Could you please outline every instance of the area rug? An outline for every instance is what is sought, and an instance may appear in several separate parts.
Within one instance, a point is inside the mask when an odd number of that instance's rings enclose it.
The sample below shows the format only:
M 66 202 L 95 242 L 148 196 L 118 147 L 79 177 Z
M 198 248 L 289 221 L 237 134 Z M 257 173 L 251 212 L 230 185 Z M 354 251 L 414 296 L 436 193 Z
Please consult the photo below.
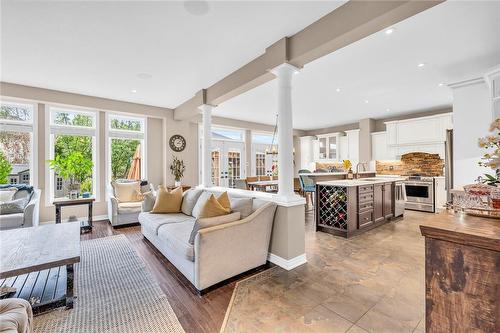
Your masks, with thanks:
M 239 316 L 232 311 L 235 307 L 236 309 L 240 303 L 244 302 L 250 291 L 252 287 L 260 284 L 274 275 L 281 271 L 281 268 L 277 266 L 274 266 L 260 273 L 256 274 L 236 283 L 232 296 L 227 309 L 223 323 L 221 328 L 220 333 L 239 332 L 240 330 L 239 325 L 238 327 Z
M 136 332 L 167 333 L 184 332 L 165 295 L 124 235 L 113 236 L 81 242 L 81 262 L 75 266 L 75 293 L 76 297 L 73 310 L 60 309 L 34 318 L 34 333 L 81 332 L 111 332 L 129 333 Z

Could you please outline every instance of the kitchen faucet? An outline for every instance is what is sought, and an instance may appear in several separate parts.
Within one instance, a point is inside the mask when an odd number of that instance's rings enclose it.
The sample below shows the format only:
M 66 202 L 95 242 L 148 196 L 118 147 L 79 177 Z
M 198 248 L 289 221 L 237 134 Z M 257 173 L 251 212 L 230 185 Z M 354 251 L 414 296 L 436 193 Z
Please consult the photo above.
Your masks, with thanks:
M 360 174 L 359 173 L 359 166 L 362 165 L 363 167 L 363 171 L 366 171 L 366 168 L 367 162 L 358 162 L 356 166 L 356 175 Z M 359 176 L 356 177 L 359 178 Z

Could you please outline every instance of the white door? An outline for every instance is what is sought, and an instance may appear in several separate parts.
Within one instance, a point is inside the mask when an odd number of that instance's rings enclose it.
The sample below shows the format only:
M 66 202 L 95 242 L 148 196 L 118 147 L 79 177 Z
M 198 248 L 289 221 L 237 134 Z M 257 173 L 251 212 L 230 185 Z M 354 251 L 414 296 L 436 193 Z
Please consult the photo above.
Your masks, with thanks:
M 244 142 L 236 142 L 221 140 L 212 140 L 212 181 L 215 186 L 228 187 L 235 188 L 234 179 L 245 178 L 244 169 L 245 162 L 244 159 L 245 156 L 244 151 Z

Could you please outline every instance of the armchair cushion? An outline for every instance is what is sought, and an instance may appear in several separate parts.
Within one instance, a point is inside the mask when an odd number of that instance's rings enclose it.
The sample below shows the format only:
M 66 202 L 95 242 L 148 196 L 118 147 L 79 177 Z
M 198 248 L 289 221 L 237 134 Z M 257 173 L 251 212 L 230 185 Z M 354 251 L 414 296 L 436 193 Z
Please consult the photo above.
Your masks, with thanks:
M 24 220 L 24 214 L 22 213 L 18 213 L 14 214 L 0 215 L 0 230 L 4 230 L 18 228 L 23 226 Z
M 10 200 L 12 201 L 4 202 L 0 203 L 0 215 L 23 213 L 24 209 L 28 203 L 28 199 L 26 198 L 19 198 L 21 199 Z
M 13 200 L 15 193 L 16 195 L 17 189 L 15 188 L 3 188 L 5 189 L 0 189 L 0 202 L 8 202 Z
M 141 212 L 142 204 L 142 202 L 119 202 L 118 205 L 117 210 L 118 214 L 128 214 L 137 213 Z
M 128 182 L 119 182 L 113 181 L 111 184 L 113 188 L 114 195 L 119 202 L 133 202 L 142 201 L 140 181 Z

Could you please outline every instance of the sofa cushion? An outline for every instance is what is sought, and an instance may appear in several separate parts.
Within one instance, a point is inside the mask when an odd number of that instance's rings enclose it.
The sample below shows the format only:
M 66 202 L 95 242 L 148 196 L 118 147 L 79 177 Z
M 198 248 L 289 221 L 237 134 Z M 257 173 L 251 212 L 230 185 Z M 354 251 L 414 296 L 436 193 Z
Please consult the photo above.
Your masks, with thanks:
M 253 210 L 253 198 L 232 198 L 231 201 L 231 211 L 234 212 L 240 212 L 241 214 L 241 219 L 245 218 L 252 214 Z
M 19 199 L 18 199 L 0 203 L 0 215 L 23 213 L 24 209 L 28 203 L 28 199 L 26 198 L 21 198 Z
M 3 188 L 5 189 L 0 189 L 0 202 L 7 202 L 12 201 L 17 190 L 16 188 Z
M 17 228 L 22 226 L 24 222 L 24 217 L 23 213 L 18 213 L 16 214 L 0 215 L 0 228 L 1 230 Z
M 181 212 L 182 196 L 182 188 L 178 187 L 173 190 L 169 192 L 164 186 L 159 186 L 159 189 L 157 193 L 155 203 L 150 213 L 177 213 Z
M 142 202 L 142 211 L 145 212 L 150 212 L 153 208 L 156 200 L 156 196 L 152 193 L 154 192 L 149 192 L 145 194 L 144 195 L 144 199 Z
M 193 245 L 189 243 L 189 240 L 194 223 L 194 218 L 193 220 L 187 221 L 181 223 L 169 224 L 162 225 L 158 230 L 158 236 L 167 246 L 178 254 L 183 256 L 190 261 L 194 261 L 195 254 Z
M 183 193 L 183 198 L 181 208 L 182 213 L 186 214 L 187 215 L 192 215 L 193 209 L 195 206 L 199 198 L 203 191 L 200 189 L 189 189 Z
M 201 218 L 197 219 L 193 226 L 189 239 L 189 243 L 193 245 L 195 240 L 196 235 L 199 230 L 206 228 L 236 221 L 240 220 L 241 216 L 241 212 L 237 212 L 226 215 L 208 218 Z
M 140 213 L 142 209 L 142 203 L 140 202 L 120 202 L 119 201 L 117 210 L 118 214 L 127 214 Z
M 112 182 L 111 184 L 113 188 L 114 195 L 119 202 L 133 202 L 142 201 L 142 197 L 140 196 L 141 192 L 141 187 L 139 181 L 134 181 L 132 182 Z
M 195 218 L 186 215 L 181 213 L 169 214 L 154 214 L 147 212 L 143 212 L 139 214 L 138 220 L 142 225 L 147 228 L 152 232 L 156 234 L 158 233 L 158 229 L 163 225 L 168 224 L 181 223 L 179 222 L 192 221 L 194 224 Z

